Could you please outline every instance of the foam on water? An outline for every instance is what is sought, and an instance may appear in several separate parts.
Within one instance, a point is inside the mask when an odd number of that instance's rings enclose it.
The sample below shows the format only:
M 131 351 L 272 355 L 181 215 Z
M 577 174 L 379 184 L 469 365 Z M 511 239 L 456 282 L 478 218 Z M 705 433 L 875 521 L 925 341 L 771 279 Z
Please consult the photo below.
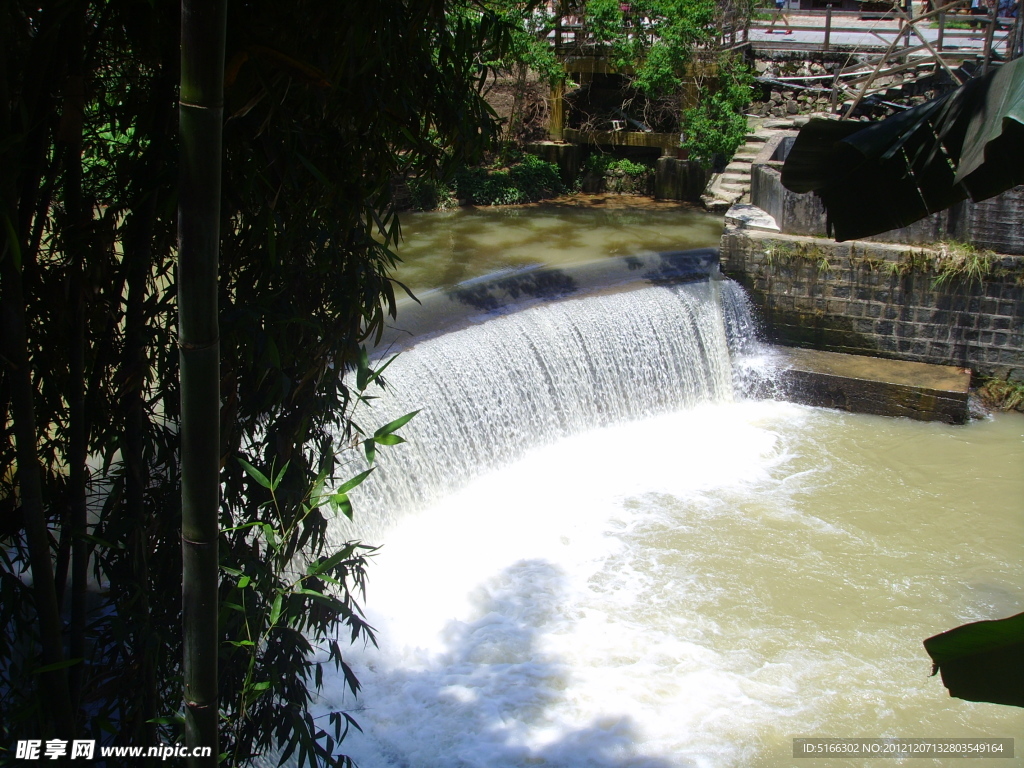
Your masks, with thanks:
M 392 531 L 371 575 L 370 620 L 381 632 L 381 651 L 354 649 L 349 658 L 365 687 L 358 702 L 343 699 L 341 685 L 328 686 L 325 708 L 351 707 L 367 733 L 347 739 L 344 749 L 363 766 L 788 766 L 795 736 L 1021 735 L 1019 715 L 1010 709 L 951 701 L 930 671 L 920 640 L 962 621 L 971 597 L 960 568 L 1006 588 L 1000 615 L 1013 613 L 1021 538 L 963 553 L 943 530 L 907 538 L 870 530 L 847 507 L 816 504 L 815 495 L 864 485 L 865 466 L 844 447 L 839 456 L 823 437 L 850 430 L 849 417 L 783 403 L 710 404 L 597 430 L 530 451 L 515 465 L 486 474 L 432 508 L 404 517 Z M 866 504 L 884 505 L 887 492 L 913 529 L 922 514 L 906 512 L 906 502 L 929 489 L 866 489 Z M 946 427 L 905 423 L 912 435 L 939 442 Z M 861 438 L 880 422 L 865 416 L 853 424 Z
M 394 397 L 381 397 L 370 414 L 376 423 L 385 423 L 411 410 L 423 409 L 401 432 L 411 445 L 381 464 L 365 488 L 371 507 L 357 528 L 338 528 L 338 536 L 377 536 L 406 510 L 418 508 L 449 494 L 482 471 L 504 466 L 532 447 L 593 428 L 705 403 L 731 400 L 733 387 L 728 343 L 718 280 L 639 289 L 543 304 L 501 316 L 485 315 L 484 322 L 425 341 L 398 356 L 385 373 Z
M 367 605 L 381 648 L 351 648 L 346 656 L 364 687 L 357 702 L 347 698 L 340 680 L 327 680 L 319 711 L 348 709 L 364 728 L 342 746 L 364 768 L 471 766 L 739 767 L 789 765 L 796 736 L 1022 736 L 1015 710 L 948 700 L 919 644 L 923 638 L 966 621 L 1020 611 L 1022 536 L 1008 500 L 1024 497 L 1018 440 L 1009 459 L 977 456 L 973 438 L 949 444 L 956 428 L 844 415 L 782 403 L 734 400 L 728 338 L 747 321 L 728 303 L 732 289 L 706 284 L 654 288 L 539 306 L 428 341 L 401 356 L 388 371 L 402 402 L 383 404 L 380 421 L 423 406 L 404 434 L 411 442 L 388 453 L 372 498 L 356 498 L 364 539 L 385 544 L 372 567 Z M 986 466 L 985 487 L 998 502 L 971 510 L 975 466 Z M 887 456 L 899 469 L 880 468 L 875 455 Z

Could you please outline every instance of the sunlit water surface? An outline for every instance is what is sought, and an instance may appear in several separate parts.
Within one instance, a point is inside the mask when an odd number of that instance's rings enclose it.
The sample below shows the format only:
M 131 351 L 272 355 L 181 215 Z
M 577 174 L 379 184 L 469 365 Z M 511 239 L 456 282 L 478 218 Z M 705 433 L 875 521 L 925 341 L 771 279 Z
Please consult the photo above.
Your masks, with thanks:
M 633 209 L 616 206 L 613 199 L 581 198 L 592 202 L 581 205 L 544 204 L 520 207 L 466 208 L 444 212 L 405 213 L 401 217 L 403 241 L 396 250 L 403 261 L 395 276 L 415 292 L 453 285 L 482 275 L 540 265 L 559 266 L 585 262 L 604 257 L 640 255 L 644 253 L 717 246 L 721 236 L 722 217 L 671 203 Z
M 930 670 L 922 639 L 968 621 L 1001 617 L 1024 610 L 1024 418 L 1006 416 L 956 427 L 842 413 L 767 401 L 713 404 L 589 432 L 533 451 L 515 465 L 487 474 L 440 503 L 404 518 L 391 531 L 371 573 L 368 606 L 382 649 L 352 649 L 348 656 L 364 686 L 358 702 L 345 697 L 340 683 L 329 681 L 322 707 L 351 709 L 366 733 L 350 735 L 343 748 L 366 768 L 449 766 L 831 766 L 868 764 L 834 759 L 792 761 L 793 737 L 1016 737 L 1018 753 L 1024 748 L 1024 722 L 1019 709 L 953 700 Z M 957 766 L 1022 764 L 1017 761 L 957 760 Z
M 503 768 L 531 766 L 645 768 L 869 765 L 858 761 L 792 759 L 793 737 L 1013 737 L 1024 751 L 1024 720 L 1019 709 L 952 700 L 931 670 L 922 639 L 965 622 L 1007 616 L 1024 609 L 1024 418 L 1005 416 L 958 427 L 840 413 L 779 402 L 734 401 L 721 394 L 722 321 L 709 289 L 692 285 L 674 298 L 663 289 L 535 309 L 431 342 L 427 357 L 405 352 L 391 370 L 405 395 L 425 389 L 395 413 L 428 406 L 404 431 L 415 442 L 395 447 L 382 460 L 406 450 L 420 463 L 397 464 L 385 486 L 411 476 L 414 494 L 458 474 L 462 489 L 406 513 L 372 512 L 371 542 L 384 544 L 371 569 L 366 605 L 381 648 L 352 647 L 345 652 L 363 686 L 357 701 L 329 677 L 316 713 L 345 709 L 363 726 L 341 745 L 364 768 Z M 577 263 L 600 257 L 716 245 L 721 219 L 696 212 L 605 210 L 597 203 L 591 209 L 482 209 L 406 216 L 400 278 L 419 293 L 499 270 Z M 608 426 L 552 439 L 548 399 L 569 404 L 568 422 L 605 423 L 608 408 L 621 396 Z M 627 392 L 574 414 L 590 393 L 619 386 Z M 672 406 L 684 379 L 700 369 L 707 382 Z M 1017 760 L 957 760 L 956 766 L 1024 764 Z M 928 767 L 938 760 L 890 761 Z M 426 395 L 433 380 L 444 396 Z M 358 511 L 373 505 L 354 496 Z

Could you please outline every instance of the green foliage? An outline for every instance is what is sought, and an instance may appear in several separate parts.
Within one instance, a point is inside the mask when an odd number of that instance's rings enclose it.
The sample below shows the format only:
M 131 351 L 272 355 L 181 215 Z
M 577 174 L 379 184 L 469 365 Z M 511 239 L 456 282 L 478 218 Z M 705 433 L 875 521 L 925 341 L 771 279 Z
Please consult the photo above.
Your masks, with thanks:
M 731 157 L 743 142 L 746 130 L 745 106 L 750 102 L 753 77 L 741 58 L 725 55 L 709 62 L 707 58 L 717 39 L 719 21 L 723 14 L 733 17 L 737 12 L 750 13 L 749 4 L 720 5 L 710 0 L 647 0 L 629 3 L 626 13 L 617 0 L 587 0 L 586 20 L 595 37 L 607 46 L 613 63 L 623 71 L 631 71 L 630 86 L 653 103 L 659 103 L 663 112 L 669 103 L 673 112 L 686 87 L 695 105 L 683 111 L 680 123 L 685 138 L 680 146 L 690 151 L 690 158 L 710 167 L 717 155 Z
M 884 268 L 893 278 L 913 274 L 933 275 L 933 286 L 938 289 L 960 282 L 969 284 L 974 282 L 981 283 L 985 279 L 1007 273 L 1000 268 L 998 256 L 992 251 L 987 249 L 979 249 L 972 244 L 953 241 L 943 241 L 930 246 L 926 249 L 904 251 L 895 261 L 885 261 Z
M 554 29 L 556 17 L 545 5 L 538 2 L 519 2 L 515 0 L 487 0 L 485 6 L 499 17 L 510 31 L 508 41 L 499 59 L 488 62 L 491 66 L 511 72 L 521 67 L 537 73 L 544 82 L 552 84 L 563 76 L 563 70 L 547 37 Z
M 1024 412 L 1024 382 L 993 378 L 986 381 L 979 389 L 979 394 L 986 403 L 1002 410 L 1015 410 Z
M 616 194 L 649 194 L 653 183 L 654 169 L 648 166 L 625 158 L 616 158 L 611 154 L 592 153 L 583 164 L 576 188 L 592 193 L 606 192 Z
M 714 0 L 644 0 L 628 3 L 629 11 L 624 12 L 618 0 L 588 0 L 585 9 L 587 23 L 596 38 L 609 46 L 613 62 L 620 68 L 633 68 L 634 85 L 651 98 L 675 92 L 681 88 L 686 67 L 697 48 L 706 45 L 715 39 L 718 8 Z
M 980 283 L 993 272 L 998 260 L 994 252 L 987 249 L 979 249 L 972 244 L 953 242 L 943 242 L 938 244 L 938 253 L 935 258 L 934 269 L 936 273 L 935 285 L 939 286 L 955 281 Z
M 711 167 L 717 154 L 730 159 L 744 142 L 748 123 L 743 111 L 751 100 L 751 89 L 754 79 L 747 66 L 739 58 L 723 57 L 719 61 L 717 85 L 702 95 L 697 106 L 684 111 L 682 121 L 685 138 L 682 143 L 682 147 L 689 150 L 691 158 L 706 167 Z
M 620 172 L 631 177 L 639 177 L 650 173 L 652 169 L 648 166 L 625 158 L 616 158 L 612 155 L 595 152 L 591 154 L 583 164 L 583 172 L 598 175 L 603 175 L 609 172 Z
M 445 210 L 456 206 L 457 202 L 454 196 L 454 192 L 450 186 L 442 181 L 428 178 L 424 179 L 415 178 L 409 180 L 408 184 L 413 207 L 419 210 Z
M 769 240 L 765 242 L 764 255 L 764 265 L 770 270 L 774 270 L 784 265 L 805 264 L 812 265 L 817 273 L 828 273 L 833 269 L 828 248 L 823 248 L 813 243 L 793 241 L 773 241 Z
M 150 745 L 176 739 L 182 700 L 180 453 L 176 291 L 174 287 L 178 161 L 176 99 L 180 7 L 174 0 L 70 0 L 56 4 L 12 0 L 0 7 L 0 293 L 0 538 L 0 743 L 67 733 L 117 744 Z M 350 418 L 365 385 L 382 379 L 369 371 L 360 349 L 381 331 L 397 300 L 390 275 L 399 229 L 390 190 L 394 177 L 446 180 L 456 167 L 479 160 L 498 130 L 482 94 L 489 61 L 499 60 L 511 33 L 505 21 L 468 3 L 341 3 L 316 0 L 296 6 L 255 0 L 229 5 L 219 294 L 221 342 L 221 551 L 224 565 L 220 702 L 225 748 L 238 766 L 275 744 L 294 745 L 307 764 L 344 761 L 329 754 L 347 722 L 329 735 L 305 710 L 321 669 L 310 650 L 344 623 L 351 632 L 366 632 L 356 606 L 367 548 L 328 547 L 325 530 L 333 514 L 353 512 L 347 489 L 325 495 L 329 477 L 352 475 L 341 463 L 354 439 L 364 454 L 401 440 L 393 430 L 363 434 Z M 45 603 L 73 606 L 57 628 L 39 623 Z M 235 460 L 238 455 L 270 471 L 265 485 Z M 32 557 L 27 524 L 41 528 L 42 557 Z M 64 719 L 51 704 L 65 692 L 73 714 Z M 355 367 L 362 382 L 353 390 L 343 376 Z M 302 562 L 301 582 L 280 565 Z M 59 668 L 41 651 L 56 644 Z M 326 663 L 343 663 L 332 647 Z
M 561 194 L 564 190 L 557 166 L 533 155 L 525 154 L 519 162 L 506 169 L 492 170 L 479 167 L 462 169 L 456 176 L 455 187 L 458 198 L 474 205 L 509 205 L 533 202 Z
M 335 759 L 334 748 L 357 723 L 347 711 L 329 713 L 329 731 L 314 722 L 306 710 L 312 699 L 311 686 L 320 687 L 326 665 L 342 675 L 347 690 L 355 697 L 361 688 L 330 628 L 342 625 L 347 627 L 350 640 L 376 643 L 373 630 L 365 621 L 360 603 L 365 594 L 367 562 L 377 548 L 351 541 L 332 551 L 322 546 L 317 553 L 297 553 L 292 545 L 310 518 L 329 508 L 331 516 L 354 517 L 350 494 L 373 472 L 377 446 L 393 446 L 405 441 L 396 432 L 417 414 L 412 412 L 377 429 L 372 435 L 348 444 L 335 459 L 342 466 L 353 462 L 359 446 L 371 466 L 335 488 L 329 488 L 330 479 L 324 470 L 313 479 L 298 502 L 297 516 L 278 494 L 290 470 L 290 462 L 266 474 L 241 457 L 237 462 L 247 476 L 252 500 L 261 499 L 255 519 L 222 532 L 233 545 L 223 564 L 221 633 L 226 639 L 220 665 L 231 677 L 222 686 L 234 695 L 223 709 L 234 714 L 230 719 L 231 764 L 240 764 L 251 755 L 273 745 L 274 724 L 285 710 L 298 720 L 281 744 L 283 760 L 297 752 L 301 764 L 317 762 L 350 766 L 348 758 Z M 357 374 L 357 398 L 361 404 L 371 401 L 365 390 L 381 373 L 370 370 L 362 354 Z M 253 555 L 238 559 L 238 550 L 248 550 Z M 287 670 L 302 670 L 298 677 Z

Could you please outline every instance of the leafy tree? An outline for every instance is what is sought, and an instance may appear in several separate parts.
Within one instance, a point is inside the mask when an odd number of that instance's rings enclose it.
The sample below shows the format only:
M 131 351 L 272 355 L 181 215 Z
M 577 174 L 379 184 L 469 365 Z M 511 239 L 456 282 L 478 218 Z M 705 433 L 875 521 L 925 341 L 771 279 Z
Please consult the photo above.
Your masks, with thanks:
M 749 104 L 754 77 L 742 60 L 725 55 L 719 58 L 715 81 L 703 90 L 703 95 L 695 106 L 684 110 L 682 120 L 685 136 L 681 146 L 690 150 L 690 157 L 706 167 L 712 166 L 716 155 L 731 157 L 746 138 L 747 123 L 743 110 Z
M 697 49 L 707 46 L 717 39 L 717 7 L 714 0 L 643 0 L 639 2 L 621 3 L 616 0 L 588 0 L 586 7 L 587 24 L 597 39 L 609 43 L 611 58 L 618 67 L 633 69 L 633 84 L 651 98 L 677 92 L 681 89 L 687 66 L 692 60 Z
M 0 496 L 3 545 L 0 572 L 0 741 L 76 734 L 136 746 L 176 738 L 181 724 L 181 456 L 174 270 L 178 156 L 179 5 L 171 0 L 5 0 L 0 5 L 0 289 L 3 295 L 0 370 Z M 368 550 L 327 539 L 328 518 L 353 511 L 348 496 L 361 477 L 332 492 L 328 478 L 344 475 L 351 445 L 369 453 L 399 441 L 394 424 L 360 432 L 351 411 L 381 379 L 366 367 L 361 346 L 380 331 L 397 298 L 389 273 L 399 229 L 391 198 L 391 180 L 408 172 L 443 179 L 458 165 L 479 156 L 498 130 L 481 93 L 490 63 L 501 59 L 511 31 L 506 20 L 469 2 L 383 0 L 372 3 L 306 2 L 297 7 L 261 0 L 229 3 L 219 284 L 221 363 L 219 460 L 221 471 L 220 699 L 223 748 L 236 765 L 278 743 L 310 762 L 328 762 L 349 720 L 338 712 L 331 735 L 308 716 L 309 686 L 320 684 L 323 663 L 335 665 L 358 688 L 331 636 L 340 622 L 356 637 L 370 637 L 358 605 Z M 349 368 L 359 369 L 355 390 L 342 377 Z
M 522 129 L 524 104 L 527 93 L 528 76 L 532 72 L 544 83 L 550 86 L 563 76 L 561 65 L 556 56 L 549 35 L 554 31 L 557 17 L 546 5 L 539 5 L 535 2 L 518 2 L 514 0 L 488 0 L 488 6 L 502 21 L 510 31 L 507 46 L 503 49 L 501 57 L 492 63 L 497 72 L 511 74 L 514 85 L 514 102 L 505 134 L 506 143 L 515 143 Z
M 616 0 L 587 0 L 585 8 L 587 25 L 595 38 L 607 47 L 607 53 L 619 71 L 628 72 L 629 87 L 647 99 L 647 110 L 672 115 L 671 122 L 677 119 L 684 99 L 696 105 L 683 110 L 677 124 L 685 136 L 681 146 L 690 149 L 693 158 L 709 166 L 717 153 L 731 156 L 742 142 L 746 127 L 742 111 L 750 99 L 752 79 L 741 59 L 715 54 L 723 13 L 734 17 L 742 9 L 749 10 L 744 3 L 720 5 L 713 0 L 644 0 L 622 4 Z

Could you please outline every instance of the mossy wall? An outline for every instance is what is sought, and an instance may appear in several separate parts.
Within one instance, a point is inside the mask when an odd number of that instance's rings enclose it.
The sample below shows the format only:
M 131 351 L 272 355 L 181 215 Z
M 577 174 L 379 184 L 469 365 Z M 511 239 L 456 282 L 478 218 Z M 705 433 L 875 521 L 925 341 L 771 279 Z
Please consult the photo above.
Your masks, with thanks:
M 1009 256 L 996 260 L 987 278 L 971 280 L 955 276 L 943 278 L 935 269 L 937 252 L 917 246 L 859 241 L 840 243 L 821 238 L 784 235 L 727 227 L 721 242 L 722 271 L 745 286 L 752 297 L 770 340 L 782 344 L 971 368 L 976 374 L 1006 378 L 1024 375 L 1024 258 Z

